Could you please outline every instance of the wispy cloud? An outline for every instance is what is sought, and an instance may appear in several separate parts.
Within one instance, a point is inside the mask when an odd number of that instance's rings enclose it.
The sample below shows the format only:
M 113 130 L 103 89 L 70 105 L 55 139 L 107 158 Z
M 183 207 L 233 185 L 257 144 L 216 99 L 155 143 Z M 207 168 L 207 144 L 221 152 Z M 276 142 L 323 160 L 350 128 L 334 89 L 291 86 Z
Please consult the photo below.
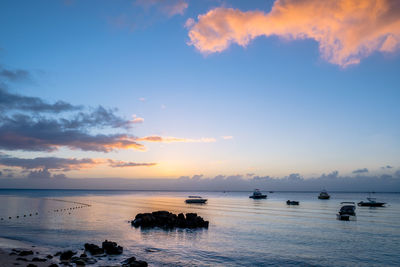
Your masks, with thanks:
M 352 64 L 358 64 L 360 60 L 377 51 L 382 52 L 394 52 L 400 48 L 400 2 L 396 0 L 327 0 L 323 1 L 317 0 L 277 0 L 269 13 L 258 11 L 242 11 L 230 8 L 215 8 L 203 15 L 199 15 L 197 23 L 190 18 L 185 25 L 190 28 L 189 35 L 190 40 L 189 44 L 194 46 L 203 53 L 211 53 L 220 52 L 226 49 L 233 43 L 243 46 L 248 45 L 255 37 L 276 35 L 289 40 L 304 39 L 313 39 L 318 42 L 321 55 L 328 62 L 345 67 Z
M 168 1 L 162 0 L 137 0 L 134 4 L 141 6 L 146 9 L 154 8 L 160 12 L 170 17 L 174 16 L 175 15 L 183 15 L 185 11 L 188 7 L 188 3 L 184 0 L 166 0 Z
M 108 160 L 110 166 L 114 168 L 118 168 L 133 167 L 151 167 L 157 165 L 157 163 L 144 163 L 130 162 L 118 161 L 112 160 Z
M 175 142 L 192 143 L 205 143 L 216 142 L 216 139 L 214 138 L 207 138 L 193 139 L 185 138 L 169 137 L 165 137 L 153 135 L 151 136 L 140 137 L 135 140 L 140 141 L 152 142 L 171 143 Z
M 36 97 L 23 96 L 18 94 L 11 93 L 4 89 L 0 87 L 0 111 L 5 112 L 18 110 L 20 111 L 37 112 L 41 112 L 58 113 L 62 112 L 79 110 L 83 108 L 80 106 L 75 106 L 70 104 L 63 101 L 58 101 L 54 104 L 50 104 L 46 102 L 40 98 Z
M 232 140 L 233 138 L 233 136 L 222 136 L 222 139 L 227 140 Z
M 31 79 L 31 75 L 29 71 L 21 69 L 9 69 L 5 68 L 0 65 L 0 80 L 4 79 L 10 82 L 14 82 L 27 81 Z
M 361 168 L 363 169 L 358 169 L 353 171 L 352 173 L 357 174 L 367 173 L 370 171 L 366 168 Z

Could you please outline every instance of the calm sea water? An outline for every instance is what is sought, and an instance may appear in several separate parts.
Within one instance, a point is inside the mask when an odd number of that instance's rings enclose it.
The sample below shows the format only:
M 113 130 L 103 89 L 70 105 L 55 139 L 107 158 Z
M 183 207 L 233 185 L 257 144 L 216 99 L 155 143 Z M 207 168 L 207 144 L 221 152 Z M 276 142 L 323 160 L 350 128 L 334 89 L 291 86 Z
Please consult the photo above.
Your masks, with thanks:
M 337 221 L 335 215 L 341 201 L 364 201 L 367 193 L 331 193 L 332 198 L 328 200 L 317 200 L 318 193 L 295 193 L 281 192 L 269 193 L 267 200 L 253 200 L 248 198 L 249 192 L 149 192 L 127 191 L 81 191 L 59 190 L 0 190 L 0 237 L 10 238 L 22 241 L 32 242 L 49 249 L 54 252 L 69 248 L 76 249 L 82 247 L 85 242 L 101 243 L 104 239 L 113 240 L 124 246 L 124 255 L 108 258 L 103 261 L 117 262 L 129 256 L 135 256 L 139 259 L 148 261 L 151 266 L 271 266 L 275 265 L 286 266 L 400 266 L 400 194 L 382 193 L 373 194 L 380 200 L 389 203 L 385 208 L 357 207 L 357 222 Z M 137 213 L 155 211 L 166 210 L 176 213 L 196 212 L 211 223 L 209 229 L 193 230 L 178 230 L 166 231 L 161 229 L 143 230 L 131 227 L 129 222 Z M 183 203 L 187 195 L 201 195 L 209 199 L 207 205 L 191 205 Z M 91 207 L 56 212 L 53 210 L 83 206 L 74 202 L 89 204 Z M 300 206 L 287 206 L 285 200 L 300 200 Z

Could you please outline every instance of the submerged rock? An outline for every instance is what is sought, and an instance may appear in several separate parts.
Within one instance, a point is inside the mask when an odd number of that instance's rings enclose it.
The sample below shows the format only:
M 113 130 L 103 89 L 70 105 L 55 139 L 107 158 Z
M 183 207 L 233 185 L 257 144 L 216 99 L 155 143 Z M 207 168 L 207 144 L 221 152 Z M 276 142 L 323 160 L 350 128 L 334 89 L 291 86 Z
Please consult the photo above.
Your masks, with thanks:
M 48 261 L 46 260 L 48 259 L 35 257 L 30 261 L 35 262 L 43 262 Z
M 199 216 L 195 213 L 187 213 L 186 216 L 182 213 L 178 214 L 178 215 L 171 213 L 167 211 L 158 211 L 150 213 L 140 213 L 136 215 L 135 219 L 131 222 L 132 226 L 137 227 L 151 227 L 174 228 L 176 227 L 181 228 L 208 228 L 209 222 L 204 220 L 203 218 Z

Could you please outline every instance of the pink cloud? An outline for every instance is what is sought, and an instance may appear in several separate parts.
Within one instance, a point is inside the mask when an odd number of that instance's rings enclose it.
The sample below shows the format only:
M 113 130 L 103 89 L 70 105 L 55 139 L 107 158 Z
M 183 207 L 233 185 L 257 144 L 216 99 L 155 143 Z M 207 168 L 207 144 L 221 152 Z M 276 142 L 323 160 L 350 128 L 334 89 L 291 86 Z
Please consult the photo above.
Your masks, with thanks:
M 400 2 L 396 0 L 327 0 L 323 1 L 317 0 L 277 0 L 269 13 L 258 11 L 248 11 L 244 12 L 237 9 L 227 8 L 215 8 L 203 15 L 199 15 L 197 23 L 188 20 L 190 44 L 203 53 L 212 53 L 224 51 L 233 43 L 246 47 L 255 37 L 275 35 L 289 40 L 304 39 L 313 39 L 318 42 L 322 58 L 333 64 L 345 67 L 352 64 L 358 64 L 360 60 L 377 51 L 389 53 L 398 50 L 400 46 Z
M 154 142 L 169 143 L 175 142 L 192 143 L 205 143 L 216 142 L 215 138 L 208 138 L 192 139 L 184 138 L 170 137 L 166 137 L 158 136 L 152 135 L 154 136 L 149 136 L 138 138 L 135 140 L 138 141 Z

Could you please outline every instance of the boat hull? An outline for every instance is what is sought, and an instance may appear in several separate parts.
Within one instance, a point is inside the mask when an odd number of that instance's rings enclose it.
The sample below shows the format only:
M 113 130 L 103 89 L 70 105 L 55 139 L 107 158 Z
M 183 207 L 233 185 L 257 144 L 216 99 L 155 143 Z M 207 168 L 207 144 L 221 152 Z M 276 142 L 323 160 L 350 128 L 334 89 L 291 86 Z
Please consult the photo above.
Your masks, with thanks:
M 287 205 L 299 205 L 299 202 L 297 201 L 287 201 L 287 203 L 286 201 Z
M 184 201 L 188 204 L 203 204 L 207 202 L 207 199 L 188 199 Z
M 359 201 L 358 206 L 373 207 L 383 207 L 386 203 L 377 202 L 375 203 L 364 202 L 360 202 Z
M 338 220 L 347 221 L 356 221 L 356 216 L 352 215 L 344 214 L 337 214 L 336 216 Z
M 267 197 L 267 195 L 261 195 L 259 196 L 249 196 L 249 198 L 256 199 L 266 199 Z
M 330 199 L 330 196 L 318 196 L 318 199 L 322 199 L 325 200 Z

